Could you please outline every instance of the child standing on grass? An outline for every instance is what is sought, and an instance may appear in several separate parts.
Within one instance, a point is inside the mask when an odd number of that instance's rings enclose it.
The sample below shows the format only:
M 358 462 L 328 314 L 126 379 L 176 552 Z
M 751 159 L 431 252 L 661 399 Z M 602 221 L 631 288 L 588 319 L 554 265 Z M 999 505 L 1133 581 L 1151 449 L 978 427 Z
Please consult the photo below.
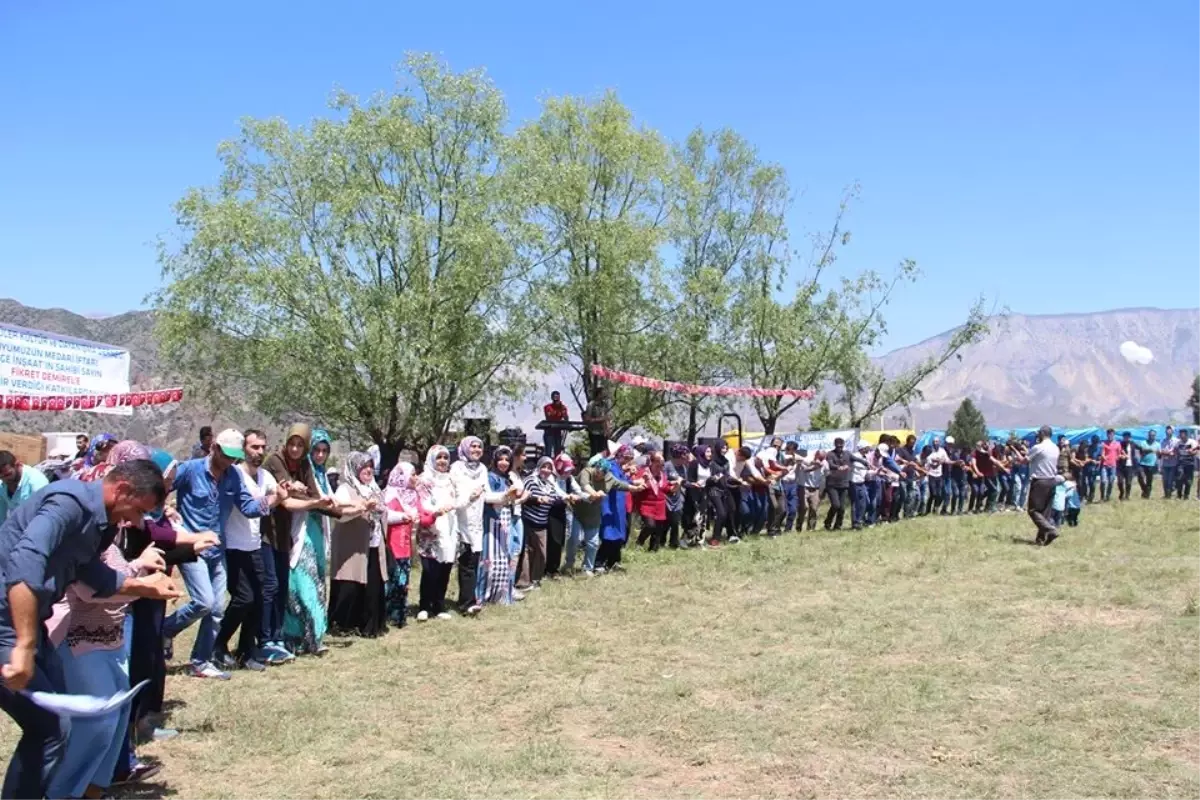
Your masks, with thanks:
M 1081 506 L 1081 497 L 1076 483 L 1068 481 L 1063 484 L 1066 490 L 1064 499 L 1065 513 L 1065 518 L 1069 527 L 1077 527 Z
M 1059 527 L 1064 523 L 1066 504 L 1066 500 L 1068 489 L 1068 485 L 1074 486 L 1073 481 L 1063 481 L 1056 485 L 1052 502 L 1051 511 L 1051 518 L 1055 527 Z

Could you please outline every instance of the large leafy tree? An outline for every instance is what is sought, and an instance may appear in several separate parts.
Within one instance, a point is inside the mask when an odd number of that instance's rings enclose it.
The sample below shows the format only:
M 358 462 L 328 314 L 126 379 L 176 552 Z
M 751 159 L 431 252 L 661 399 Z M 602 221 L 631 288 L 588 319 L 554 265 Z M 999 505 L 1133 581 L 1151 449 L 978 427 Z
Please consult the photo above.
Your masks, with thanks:
M 670 356 L 663 364 L 664 375 L 671 380 L 706 385 L 720 385 L 732 382 L 734 375 L 730 357 L 732 306 L 735 296 L 734 278 L 750 259 L 760 258 L 763 244 L 780 229 L 787 200 L 787 187 L 781 167 L 763 162 L 748 141 L 729 129 L 708 133 L 696 128 L 675 151 L 671 232 L 671 242 L 675 260 L 670 279 L 678 294 L 678 304 L 667 323 L 672 333 Z M 692 443 L 724 401 L 702 396 L 684 397 L 675 408 L 680 419 L 676 426 Z
M 668 144 L 656 133 L 635 126 L 631 113 L 612 92 L 594 101 L 571 97 L 546 100 L 540 118 L 516 131 L 512 144 L 515 183 L 530 211 L 527 220 L 542 232 L 541 252 L 544 265 L 532 297 L 543 319 L 539 334 L 552 360 L 566 365 L 572 377 L 571 392 L 581 408 L 596 399 L 602 384 L 590 371 L 594 364 L 641 374 L 659 374 L 671 333 L 663 327 L 675 300 L 664 280 L 660 252 L 668 233 L 670 161 Z M 607 387 L 612 434 L 617 437 L 636 423 L 654 427 L 674 398 L 644 389 L 620 385 Z
M 1194 377 L 1191 387 L 1191 391 L 1187 403 L 1192 415 L 1193 424 L 1200 425 L 1200 374 Z
M 402 447 L 426 448 L 444 434 L 453 418 L 468 407 L 518 393 L 531 360 L 526 280 L 527 219 L 520 192 L 512 191 L 501 154 L 506 111 L 500 94 L 480 72 L 454 73 L 429 56 L 408 59 L 407 80 L 400 91 L 363 102 L 341 93 L 331 103 L 338 116 L 293 129 L 281 120 L 246 120 L 239 138 L 220 147 L 223 173 L 216 187 L 190 190 L 176 206 L 182 243 L 160 250 L 166 286 L 156 296 L 162 343 L 171 362 L 202 378 L 209 393 L 244 392 L 261 409 L 276 416 L 299 413 L 353 437 L 367 436 L 381 446 L 386 465 Z

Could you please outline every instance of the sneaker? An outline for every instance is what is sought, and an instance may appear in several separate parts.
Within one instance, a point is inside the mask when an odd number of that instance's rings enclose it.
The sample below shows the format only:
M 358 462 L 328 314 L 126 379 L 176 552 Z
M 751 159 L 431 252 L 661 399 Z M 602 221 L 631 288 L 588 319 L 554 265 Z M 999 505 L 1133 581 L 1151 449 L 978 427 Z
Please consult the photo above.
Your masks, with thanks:
M 279 645 L 273 643 L 269 643 L 262 648 L 260 656 L 256 660 L 266 663 L 268 665 L 275 666 L 285 664 L 295 660 L 296 656 Z
M 330 651 L 328 647 L 320 643 L 313 652 L 312 655 L 319 657 L 323 657 L 327 655 Z M 403 628 L 403 625 L 399 626 Z
M 624 565 L 620 563 L 616 563 L 611 567 L 610 571 L 615 572 L 623 572 L 627 570 Z
M 452 615 L 449 613 L 444 611 L 437 614 L 435 618 L 442 620 L 447 620 L 452 618 Z
M 735 544 L 740 543 L 740 537 L 733 535 L 735 536 L 730 536 L 728 540 L 730 544 Z
M 427 611 L 421 610 L 416 617 L 418 622 L 423 622 L 429 620 L 429 615 Z
M 607 572 L 606 568 L 602 567 L 596 567 L 593 572 L 594 576 L 603 576 Z
M 221 670 L 231 671 L 237 668 L 237 661 L 229 652 L 219 652 L 214 655 L 212 663 Z
M 211 662 L 205 662 L 204 664 L 192 664 L 192 673 L 193 677 L 214 679 L 227 681 L 231 679 L 230 672 L 223 671 Z
M 173 639 L 169 637 L 164 636 L 162 642 L 164 656 L 165 660 L 169 662 L 173 659 Z
M 513 589 L 511 593 L 511 597 L 513 601 L 522 601 L 527 598 L 525 593 L 517 589 Z
M 595 576 L 595 572 L 592 570 L 586 570 L 586 569 L 582 571 L 582 575 L 586 578 L 591 578 Z
M 474 616 L 478 614 L 483 610 L 483 606 L 479 604 L 473 604 L 466 608 L 464 613 L 469 616 Z
M 260 661 L 252 657 L 243 659 L 240 663 L 240 667 L 247 670 L 257 672 L 261 672 L 267 670 L 267 665 Z
M 271 650 L 279 654 L 284 660 L 286 662 L 294 661 L 297 657 L 281 642 L 278 641 L 274 642 L 268 643 L 267 647 Z

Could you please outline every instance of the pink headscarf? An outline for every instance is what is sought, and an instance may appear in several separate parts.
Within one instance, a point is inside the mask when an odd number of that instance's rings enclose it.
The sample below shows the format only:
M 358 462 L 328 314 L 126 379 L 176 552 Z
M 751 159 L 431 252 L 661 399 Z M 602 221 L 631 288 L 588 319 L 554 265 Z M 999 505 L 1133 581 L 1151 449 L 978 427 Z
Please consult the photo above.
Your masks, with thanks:
M 572 475 L 575 469 L 574 463 L 571 457 L 564 452 L 558 454 L 554 461 L 554 467 L 557 474 L 564 477 Z
M 124 440 L 111 447 L 106 456 L 106 460 L 86 469 L 80 474 L 79 479 L 85 482 L 91 482 L 102 480 L 113 467 L 119 464 L 134 460 L 151 460 L 151 452 L 149 448 L 134 440 Z
M 389 474 L 385 501 L 393 497 L 397 499 L 404 510 L 415 509 L 417 505 L 418 493 L 415 467 L 410 463 L 402 461 L 396 464 Z

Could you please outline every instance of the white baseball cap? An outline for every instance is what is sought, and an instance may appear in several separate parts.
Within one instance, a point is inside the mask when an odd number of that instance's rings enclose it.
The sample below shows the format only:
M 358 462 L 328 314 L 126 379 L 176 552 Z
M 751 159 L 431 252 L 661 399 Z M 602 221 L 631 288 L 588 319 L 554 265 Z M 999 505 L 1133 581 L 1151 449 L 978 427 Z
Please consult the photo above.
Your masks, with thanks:
M 945 443 L 948 444 L 954 444 L 955 440 L 953 436 L 946 436 L 945 439 Z
M 645 437 L 639 434 L 634 436 L 632 440 L 632 445 L 636 447 L 637 446 L 645 444 L 648 441 Z
M 234 429 L 226 429 L 219 434 L 215 439 L 215 443 L 220 449 L 224 455 L 230 458 L 240 460 L 244 460 L 245 456 L 244 451 L 244 438 L 241 432 Z

